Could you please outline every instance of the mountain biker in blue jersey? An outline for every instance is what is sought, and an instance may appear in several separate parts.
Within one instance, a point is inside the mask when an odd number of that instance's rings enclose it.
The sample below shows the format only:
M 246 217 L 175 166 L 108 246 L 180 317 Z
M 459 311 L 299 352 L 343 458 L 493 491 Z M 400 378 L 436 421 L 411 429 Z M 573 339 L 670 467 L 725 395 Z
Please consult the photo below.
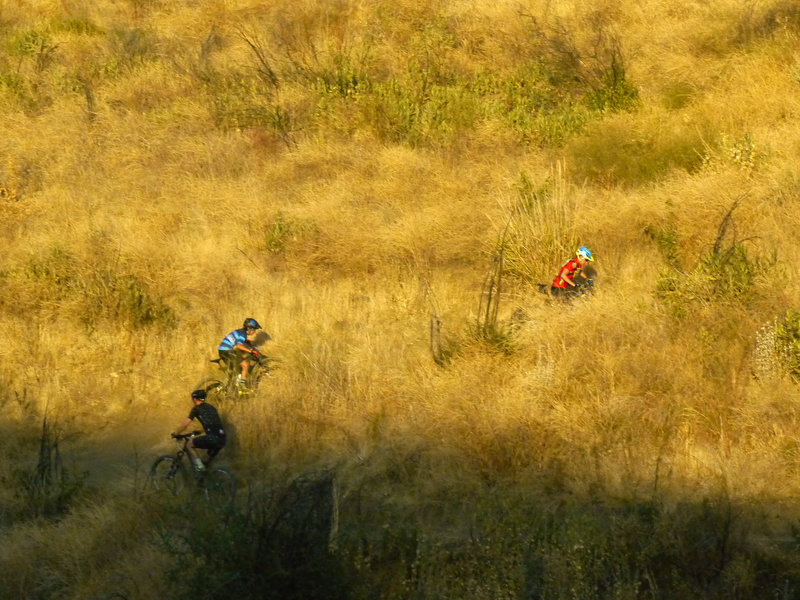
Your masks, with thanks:
M 252 345 L 252 341 L 256 334 L 262 328 L 254 318 L 246 318 L 241 329 L 236 329 L 226 335 L 218 347 L 219 356 L 229 368 L 234 369 L 238 366 L 240 367 L 239 382 L 243 384 L 246 382 L 252 360 L 259 358 L 259 351 Z
M 192 392 L 191 397 L 194 405 L 189 414 L 180 424 L 172 436 L 174 437 L 183 432 L 195 419 L 199 420 L 205 435 L 196 436 L 188 439 L 186 447 L 194 467 L 196 471 L 203 471 L 226 444 L 226 434 L 217 410 L 214 406 L 206 402 L 206 391 L 202 389 L 197 389 Z M 197 454 L 197 449 L 203 449 L 207 450 L 208 460 L 204 463 Z

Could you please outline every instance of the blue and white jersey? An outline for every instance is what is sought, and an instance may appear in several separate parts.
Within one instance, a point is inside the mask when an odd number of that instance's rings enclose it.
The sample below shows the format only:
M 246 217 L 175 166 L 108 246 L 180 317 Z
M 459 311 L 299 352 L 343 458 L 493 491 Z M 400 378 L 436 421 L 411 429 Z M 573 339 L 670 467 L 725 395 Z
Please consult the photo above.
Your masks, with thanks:
M 236 329 L 230 333 L 223 339 L 218 348 L 218 350 L 230 350 L 234 349 L 236 345 L 242 343 L 242 344 L 247 342 L 247 337 L 245 329 Z

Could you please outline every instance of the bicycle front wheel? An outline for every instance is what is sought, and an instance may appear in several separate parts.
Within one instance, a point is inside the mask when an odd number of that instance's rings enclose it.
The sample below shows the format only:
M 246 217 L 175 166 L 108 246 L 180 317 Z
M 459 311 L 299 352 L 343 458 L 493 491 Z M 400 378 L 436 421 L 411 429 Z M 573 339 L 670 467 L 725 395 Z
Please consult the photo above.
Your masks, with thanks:
M 228 508 L 232 505 L 235 498 L 236 488 L 235 480 L 232 474 L 224 468 L 216 468 L 206 473 L 203 482 L 203 490 L 206 500 L 211 508 L 222 510 Z
M 187 479 L 186 472 L 181 461 L 174 456 L 170 455 L 165 455 L 158 458 L 151 467 L 149 478 L 151 488 L 156 491 L 176 496 L 182 493 L 186 486 Z

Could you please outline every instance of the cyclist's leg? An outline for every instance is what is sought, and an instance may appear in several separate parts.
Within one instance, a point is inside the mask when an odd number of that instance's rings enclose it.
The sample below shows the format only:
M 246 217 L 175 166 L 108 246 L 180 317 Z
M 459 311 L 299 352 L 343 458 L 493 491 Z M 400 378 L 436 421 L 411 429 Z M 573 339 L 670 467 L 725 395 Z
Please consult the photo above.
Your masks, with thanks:
M 238 349 L 235 350 L 237 363 L 239 368 L 239 372 L 242 378 L 246 380 L 249 374 L 250 367 L 250 363 L 251 355 L 248 353 Z
M 206 450 L 207 457 L 205 461 L 203 461 L 207 468 L 225 445 L 225 440 L 217 436 L 211 435 L 204 435 L 194 438 L 194 443 L 196 449 L 202 449 Z
M 231 371 L 236 369 L 236 363 L 238 362 L 238 358 L 236 352 L 232 350 L 219 350 L 218 353 L 221 360 L 224 364 L 227 371 Z
M 190 438 L 186 445 L 187 451 L 191 460 L 191 466 L 195 469 L 199 468 L 198 462 L 202 462 L 197 451 L 198 449 L 202 449 L 205 447 L 207 435 Z
M 230 350 L 219 350 L 220 359 L 225 363 L 226 380 L 225 384 L 226 392 L 232 392 L 240 386 L 242 368 L 240 364 L 242 359 L 241 355 L 243 354 L 240 350 L 236 349 Z
M 222 445 L 217 447 L 207 449 L 207 457 L 205 461 L 204 460 L 206 467 L 210 466 L 213 461 L 222 449 Z

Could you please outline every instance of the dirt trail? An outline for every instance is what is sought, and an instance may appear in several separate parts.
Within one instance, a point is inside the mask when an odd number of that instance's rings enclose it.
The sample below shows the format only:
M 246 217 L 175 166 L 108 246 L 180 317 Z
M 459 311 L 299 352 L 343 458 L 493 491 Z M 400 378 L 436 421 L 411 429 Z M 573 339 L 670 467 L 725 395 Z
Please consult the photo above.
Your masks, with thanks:
M 155 457 L 174 450 L 176 446 L 169 437 L 170 433 L 188 412 L 190 407 L 188 401 L 181 412 L 178 407 L 157 406 L 149 407 L 144 415 L 135 419 L 125 415 L 95 432 L 86 432 L 73 444 L 65 444 L 62 448 L 65 465 L 87 475 L 86 484 L 92 487 L 129 487 L 144 476 Z

